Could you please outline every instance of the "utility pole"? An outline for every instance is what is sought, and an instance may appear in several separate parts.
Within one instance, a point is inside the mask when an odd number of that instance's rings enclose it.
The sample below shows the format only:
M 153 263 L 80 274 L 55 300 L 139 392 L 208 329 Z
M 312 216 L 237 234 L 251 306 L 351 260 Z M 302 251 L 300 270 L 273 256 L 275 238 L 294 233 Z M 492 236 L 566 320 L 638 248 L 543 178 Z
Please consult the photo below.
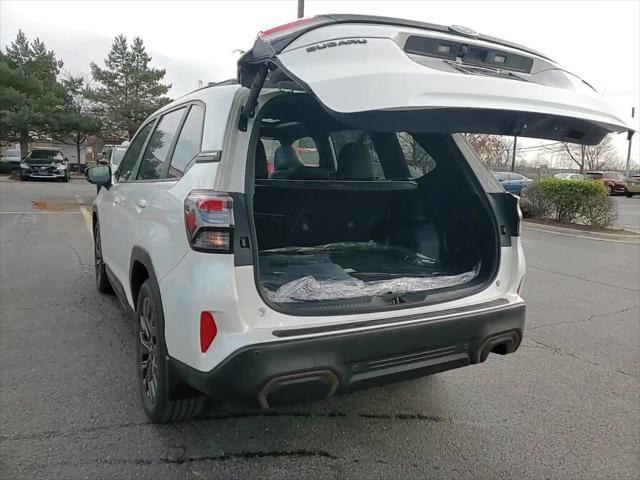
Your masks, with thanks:
M 515 168 L 516 153 L 517 147 L 517 142 L 518 136 L 523 130 L 527 128 L 526 120 L 523 118 L 517 121 L 518 122 L 513 131 L 514 135 L 514 139 L 512 156 L 511 167 L 511 172 L 514 172 Z
M 304 17 L 304 0 L 298 0 L 297 5 L 297 18 L 301 18 Z
M 626 177 L 629 178 L 630 174 L 630 164 L 632 145 L 632 140 L 634 132 L 633 130 L 632 130 L 628 132 L 628 149 L 626 165 Z M 635 116 L 635 107 L 632 107 L 632 111 L 631 114 L 632 120 Z
M 517 140 L 518 136 L 516 135 L 514 135 L 514 139 L 512 156 L 511 167 L 510 171 L 513 172 L 514 172 L 515 166 L 516 152 L 517 144 Z

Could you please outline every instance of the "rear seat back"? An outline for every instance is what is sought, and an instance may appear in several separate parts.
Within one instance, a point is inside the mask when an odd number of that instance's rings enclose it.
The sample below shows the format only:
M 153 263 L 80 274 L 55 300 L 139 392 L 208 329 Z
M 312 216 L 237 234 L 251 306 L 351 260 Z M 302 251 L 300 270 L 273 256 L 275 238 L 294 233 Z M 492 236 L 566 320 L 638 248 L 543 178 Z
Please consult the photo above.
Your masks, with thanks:
M 324 180 L 329 178 L 328 173 L 323 169 L 316 167 L 308 167 L 303 164 L 294 148 L 288 145 L 281 145 L 276 150 L 274 156 L 274 171 L 270 178 L 276 179 L 319 180 Z
M 348 180 L 375 180 L 375 176 L 372 159 L 369 150 L 365 145 L 358 143 L 349 143 L 342 148 L 337 159 L 338 164 L 337 175 L 338 178 Z
M 284 181 L 273 180 L 280 185 L 268 185 L 273 181 L 267 180 L 256 184 L 254 203 L 254 215 L 260 250 L 282 247 L 286 245 L 307 246 L 319 245 L 341 241 L 354 241 L 382 240 L 376 233 L 385 222 L 389 221 L 389 212 L 398 210 L 398 204 L 415 204 L 406 196 L 417 194 L 417 190 L 376 190 L 353 188 L 336 188 L 341 183 L 346 186 L 346 182 L 307 182 L 308 188 L 285 188 Z

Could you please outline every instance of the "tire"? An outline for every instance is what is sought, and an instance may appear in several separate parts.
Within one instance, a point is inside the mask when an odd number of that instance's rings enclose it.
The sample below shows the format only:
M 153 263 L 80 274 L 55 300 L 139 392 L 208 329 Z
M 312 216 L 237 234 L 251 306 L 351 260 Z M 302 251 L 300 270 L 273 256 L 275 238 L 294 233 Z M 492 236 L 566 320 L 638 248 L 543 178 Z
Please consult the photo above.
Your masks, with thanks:
M 101 240 L 99 223 L 95 221 L 94 230 L 94 262 L 96 281 L 97 288 L 100 293 L 107 294 L 113 294 L 113 289 L 106 274 L 106 267 L 102 257 L 101 246 Z
M 520 192 L 519 196 L 522 197 L 526 196 L 527 190 L 528 192 L 528 187 L 524 186 L 520 191 Z
M 20 176 L 20 181 L 23 182 L 28 180 L 25 176 L 21 175 Z
M 144 410 L 150 420 L 154 423 L 166 423 L 183 421 L 198 417 L 202 413 L 205 403 L 205 397 L 197 394 L 190 396 L 181 395 L 177 398 L 172 398 L 175 391 L 175 386 L 170 384 L 168 368 L 166 345 L 164 339 L 164 317 L 159 292 L 153 280 L 147 279 L 140 288 L 136 307 L 137 327 L 136 357 L 139 389 Z
M 614 194 L 612 187 L 609 184 L 607 187 L 607 195 L 609 196 L 613 196 Z
M 625 195 L 627 198 L 632 198 L 634 194 L 634 193 L 627 192 Z

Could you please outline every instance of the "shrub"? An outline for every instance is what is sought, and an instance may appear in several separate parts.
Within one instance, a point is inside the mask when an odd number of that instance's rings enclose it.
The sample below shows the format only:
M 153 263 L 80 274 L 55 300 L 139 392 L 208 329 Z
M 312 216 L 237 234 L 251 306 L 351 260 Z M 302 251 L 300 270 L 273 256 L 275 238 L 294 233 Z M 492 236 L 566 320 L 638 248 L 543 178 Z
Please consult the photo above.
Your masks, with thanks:
M 530 186 L 526 191 L 525 198 L 528 202 L 521 202 L 521 209 L 524 204 L 525 206 L 525 210 L 523 210 L 523 216 L 526 212 L 526 216 L 546 218 L 550 218 L 553 207 L 548 198 L 544 194 L 542 190 L 537 183 Z
M 617 216 L 616 208 L 612 198 L 599 195 L 587 198 L 582 206 L 581 218 L 584 223 L 591 226 L 604 227 L 611 225 L 616 220 Z
M 602 182 L 590 180 L 566 180 L 554 178 L 546 178 L 537 182 L 527 190 L 526 196 L 532 205 L 531 210 L 534 215 L 556 221 L 560 223 L 582 223 L 594 226 L 603 227 L 611 224 L 616 218 L 614 203 L 607 196 L 607 189 Z

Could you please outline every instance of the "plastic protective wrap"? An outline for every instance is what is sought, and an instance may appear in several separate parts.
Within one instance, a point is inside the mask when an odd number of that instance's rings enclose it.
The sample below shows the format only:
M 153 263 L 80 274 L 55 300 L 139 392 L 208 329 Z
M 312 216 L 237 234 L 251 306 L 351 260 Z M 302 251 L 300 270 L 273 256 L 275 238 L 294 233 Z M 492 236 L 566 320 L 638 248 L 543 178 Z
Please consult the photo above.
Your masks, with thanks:
M 314 247 L 290 247 L 265 251 L 260 253 L 260 277 L 264 293 L 271 302 L 282 303 L 346 299 L 370 296 L 395 295 L 462 285 L 471 281 L 478 275 L 480 267 L 479 262 L 473 269 L 460 271 L 459 267 L 443 265 L 439 261 L 398 246 L 387 246 L 371 242 L 344 242 Z

